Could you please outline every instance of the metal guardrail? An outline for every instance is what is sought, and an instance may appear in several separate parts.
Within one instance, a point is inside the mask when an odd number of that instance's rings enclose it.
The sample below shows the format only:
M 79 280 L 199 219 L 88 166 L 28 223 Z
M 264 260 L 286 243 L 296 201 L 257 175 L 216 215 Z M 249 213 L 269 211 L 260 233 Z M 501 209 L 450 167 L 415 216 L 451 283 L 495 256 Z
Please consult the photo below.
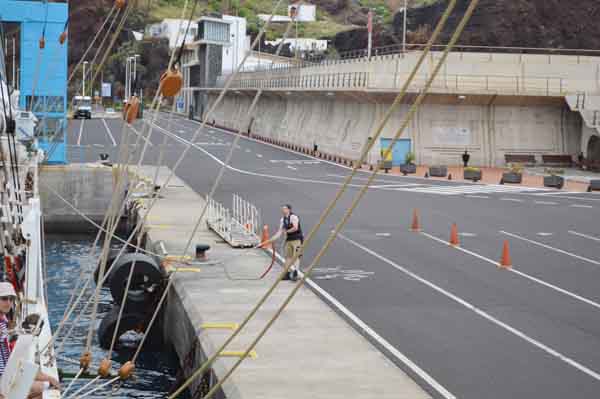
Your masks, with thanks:
M 397 90 L 409 76 L 402 74 L 397 75 L 373 74 L 366 72 L 341 72 L 336 73 L 278 76 L 263 78 L 239 79 L 233 82 L 232 89 L 301 89 L 306 90 L 369 89 L 374 91 Z M 568 87 L 568 81 L 559 77 L 536 77 L 492 75 L 450 75 L 444 74 L 437 77 L 431 86 L 433 90 L 455 93 L 482 93 L 557 96 L 564 96 L 569 90 L 574 91 Z M 416 76 L 410 87 L 420 91 L 429 78 L 428 74 Z
M 485 54 L 490 62 L 500 56 L 513 55 L 518 56 L 518 61 L 522 62 L 525 56 L 538 55 L 547 56 L 549 65 L 553 63 L 554 58 L 559 57 L 563 60 L 565 56 L 575 57 L 576 64 L 582 63 L 585 58 L 594 57 L 600 57 L 600 50 L 578 49 L 544 48 L 493 46 L 458 45 L 453 48 L 452 53 L 458 53 L 461 57 L 472 54 Z M 326 55 L 320 54 L 303 58 L 301 60 L 290 58 L 288 64 L 268 64 L 243 69 L 240 73 L 249 73 L 265 71 L 273 72 L 295 70 L 308 67 L 333 65 L 352 61 L 363 62 L 369 60 L 368 49 L 358 49 L 341 52 L 334 55 Z M 402 57 L 407 53 L 421 51 L 425 48 L 427 44 L 407 44 L 406 48 L 401 44 L 390 45 L 372 48 L 370 60 L 376 60 L 386 56 Z M 447 45 L 433 45 L 432 51 L 442 51 L 446 49 Z M 283 61 L 286 57 L 281 57 Z
M 260 214 L 257 208 L 249 202 L 234 194 L 231 209 L 227 208 L 212 198 L 208 198 L 208 210 L 207 223 L 210 229 L 216 232 L 219 236 L 233 247 L 252 247 L 260 244 Z
M 462 45 L 455 45 L 452 51 L 454 53 L 483 53 L 488 55 L 491 61 L 495 55 L 504 55 L 508 54 L 519 55 L 542 55 L 550 57 L 555 56 L 573 56 L 578 57 L 578 62 L 583 57 L 588 57 L 593 56 L 600 57 L 600 50 L 578 49 L 550 48 L 517 47 L 499 46 L 484 46 Z M 406 52 L 421 51 L 426 47 L 426 44 L 407 44 L 405 52 L 403 44 L 392 45 L 373 48 L 371 53 L 371 57 L 395 54 L 401 55 Z M 341 52 L 335 57 L 329 57 L 322 61 L 325 63 L 337 60 L 344 60 L 362 58 L 368 58 L 368 53 L 367 49 L 360 49 Z M 446 49 L 447 45 L 432 45 L 432 51 L 442 51 Z M 305 61 L 312 62 L 310 58 Z M 550 64 L 553 58 L 549 58 Z
M 246 88 L 255 89 L 273 89 L 280 88 L 293 89 L 297 88 L 306 89 L 332 89 L 355 88 L 368 88 L 369 83 L 368 80 L 369 75 L 368 72 L 344 72 L 340 73 L 318 74 L 301 75 L 267 78 L 241 79 L 234 81 L 232 87 L 242 89 Z

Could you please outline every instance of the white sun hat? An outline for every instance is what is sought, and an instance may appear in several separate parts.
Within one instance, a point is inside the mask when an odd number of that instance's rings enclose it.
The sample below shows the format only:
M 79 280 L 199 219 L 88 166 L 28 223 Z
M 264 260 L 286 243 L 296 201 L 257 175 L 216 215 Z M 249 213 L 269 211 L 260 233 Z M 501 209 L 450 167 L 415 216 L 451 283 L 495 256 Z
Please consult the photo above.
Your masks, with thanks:
M 0 282 L 0 297 L 4 297 L 9 296 L 16 297 L 16 294 L 12 284 L 8 282 Z

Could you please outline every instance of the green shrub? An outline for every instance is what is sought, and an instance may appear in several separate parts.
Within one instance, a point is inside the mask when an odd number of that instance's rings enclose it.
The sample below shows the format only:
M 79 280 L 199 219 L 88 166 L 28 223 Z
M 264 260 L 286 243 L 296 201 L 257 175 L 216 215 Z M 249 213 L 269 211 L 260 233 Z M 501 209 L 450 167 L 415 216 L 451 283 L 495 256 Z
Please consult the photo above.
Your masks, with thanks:
M 555 168 L 546 168 L 545 171 L 545 173 L 550 175 L 553 176 L 565 174 L 563 169 Z
M 512 173 L 518 174 L 522 174 L 522 173 L 524 169 L 523 165 L 520 163 L 512 163 L 509 168 L 509 171 Z

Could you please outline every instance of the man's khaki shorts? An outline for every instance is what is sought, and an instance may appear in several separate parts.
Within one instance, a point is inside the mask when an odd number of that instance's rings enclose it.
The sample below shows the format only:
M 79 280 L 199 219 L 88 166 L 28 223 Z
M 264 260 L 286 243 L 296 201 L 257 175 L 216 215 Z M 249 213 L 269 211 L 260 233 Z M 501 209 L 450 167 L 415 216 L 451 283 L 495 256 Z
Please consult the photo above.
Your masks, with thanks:
M 286 241 L 285 248 L 286 260 L 292 259 L 300 250 L 302 243 L 300 240 L 294 240 L 290 241 Z

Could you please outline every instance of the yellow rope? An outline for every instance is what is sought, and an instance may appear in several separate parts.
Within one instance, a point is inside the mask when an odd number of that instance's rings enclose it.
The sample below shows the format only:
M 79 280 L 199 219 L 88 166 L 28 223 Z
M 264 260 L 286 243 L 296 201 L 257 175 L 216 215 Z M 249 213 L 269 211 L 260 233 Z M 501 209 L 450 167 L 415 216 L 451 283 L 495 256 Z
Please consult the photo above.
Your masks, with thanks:
M 204 397 L 204 399 L 210 399 L 223 384 L 247 357 L 289 304 L 317 264 L 333 242 L 352 214 L 376 177 L 381 165 L 379 163 L 371 174 L 367 183 L 363 186 L 342 218 L 338 223 L 326 242 L 308 268 L 303 278 L 299 281 L 275 314 L 267 323 L 237 362 L 232 367 Z M 455 45 L 476 8 L 480 0 L 472 0 L 458 27 L 455 31 L 448 46 L 445 50 L 432 75 L 427 82 L 424 88 L 411 108 L 402 125 L 395 135 L 389 147 L 384 154 L 384 160 L 391 152 L 393 147 L 408 125 L 427 94 L 430 88 L 444 64 L 450 51 Z
M 457 0 L 451 0 L 448 6 L 428 44 L 405 84 L 403 88 L 386 114 L 383 121 L 379 125 L 374 139 L 368 142 L 367 146 L 363 151 L 360 159 L 354 167 L 351 175 L 347 177 L 343 185 L 337 193 L 336 196 L 321 216 L 318 223 L 310 232 L 302 247 L 308 245 L 322 225 L 329 214 L 333 209 L 345 191 L 357 170 L 359 165 L 363 162 L 370 149 L 369 145 L 373 145 L 377 138 L 380 134 L 394 109 L 401 101 L 407 91 L 409 86 L 416 75 L 420 67 L 426 58 L 428 53 L 440 34 L 456 4 Z M 196 370 L 184 384 L 168 398 L 173 399 L 185 389 L 191 382 L 205 371 L 216 359 L 219 353 L 223 351 L 234 339 L 256 313 L 262 305 L 272 293 L 283 278 L 292 264 L 301 256 L 302 250 L 285 264 L 282 272 L 271 288 L 265 294 L 241 324 L 239 329 L 232 333 L 231 335 L 223 344 L 200 368 Z M 377 169 L 372 175 L 376 175 Z
M 195 142 L 199 133 L 203 130 L 216 108 L 222 100 L 232 83 L 235 77 L 240 71 L 251 52 L 247 52 L 242 61 L 236 68 L 235 72 L 228 78 L 222 91 L 213 105 L 209 110 L 201 126 L 196 131 L 190 141 L 191 143 Z M 146 332 L 151 328 L 166 297 L 169 289 L 174 280 L 173 278 L 177 271 L 174 271 L 171 275 L 160 299 L 157 305 L 154 313 L 147 327 Z M 179 158 L 175 163 L 169 175 L 160 190 L 159 193 L 166 187 L 174 175 L 177 169 L 189 151 L 192 145 L 187 145 Z M 263 26 L 251 46 L 252 49 L 256 46 L 271 22 L 275 10 L 279 7 L 283 0 L 278 0 L 269 19 Z M 145 333 L 133 356 L 131 361 L 135 363 L 135 361 L 139 355 L 145 341 L 147 335 Z M 158 195 L 149 206 L 148 210 L 144 217 L 143 224 L 152 209 L 160 195 Z

